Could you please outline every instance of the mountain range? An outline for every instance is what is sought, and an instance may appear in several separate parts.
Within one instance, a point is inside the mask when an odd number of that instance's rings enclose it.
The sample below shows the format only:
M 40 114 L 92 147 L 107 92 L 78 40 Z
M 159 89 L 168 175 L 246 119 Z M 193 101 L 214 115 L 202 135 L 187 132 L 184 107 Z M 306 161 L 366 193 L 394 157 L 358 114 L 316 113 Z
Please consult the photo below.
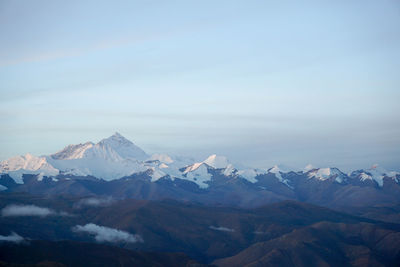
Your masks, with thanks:
M 0 162 L 0 266 L 266 266 L 400 266 L 400 174 L 377 166 L 346 173 L 335 167 L 318 168 L 308 164 L 302 171 L 278 165 L 262 169 L 236 167 L 226 157 L 214 154 L 201 161 L 164 154 L 149 154 L 121 135 L 117 133 L 97 143 L 89 142 L 68 146 L 54 154 L 42 156 L 23 155 Z
M 190 158 L 176 157 L 165 154 L 156 154 L 150 155 L 118 133 L 96 143 L 90 142 L 74 145 L 69 145 L 54 154 L 39 157 L 28 154 L 11 158 L 0 163 L 0 190 L 7 192 L 26 192 L 34 194 L 55 195 L 59 194 L 85 196 L 91 195 L 108 196 L 118 199 L 130 198 L 155 200 L 172 199 L 196 202 L 206 204 L 248 207 L 255 207 L 283 200 L 296 200 L 335 208 L 350 207 L 362 207 L 400 203 L 400 173 L 386 170 L 376 165 L 369 168 L 345 173 L 335 167 L 319 168 L 308 165 L 302 170 L 295 170 L 279 165 L 264 169 L 246 168 L 236 168 L 226 157 L 213 154 L 202 161 L 198 162 Z

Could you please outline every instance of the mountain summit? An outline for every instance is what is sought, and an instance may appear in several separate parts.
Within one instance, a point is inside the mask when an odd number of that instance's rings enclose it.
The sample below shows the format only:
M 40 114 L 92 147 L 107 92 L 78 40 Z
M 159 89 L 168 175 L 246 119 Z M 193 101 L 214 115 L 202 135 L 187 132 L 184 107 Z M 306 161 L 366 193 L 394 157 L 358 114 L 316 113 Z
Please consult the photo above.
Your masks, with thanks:
M 141 148 L 137 146 L 132 142 L 127 139 L 120 134 L 121 133 L 116 132 L 115 134 L 107 138 L 100 141 L 97 145 L 102 146 L 108 146 L 118 153 L 118 155 L 125 159 L 129 158 L 133 159 L 142 160 L 149 158 L 149 154 L 148 156 Z
M 141 148 L 137 146 L 117 132 L 115 134 L 107 138 L 103 139 L 99 142 L 95 144 L 91 142 L 87 142 L 83 144 L 69 145 L 62 150 L 54 154 L 50 155 L 51 158 L 57 160 L 70 160 L 86 158 L 97 158 L 95 157 L 106 159 L 112 161 L 120 161 L 126 159 L 146 160 L 149 156 Z

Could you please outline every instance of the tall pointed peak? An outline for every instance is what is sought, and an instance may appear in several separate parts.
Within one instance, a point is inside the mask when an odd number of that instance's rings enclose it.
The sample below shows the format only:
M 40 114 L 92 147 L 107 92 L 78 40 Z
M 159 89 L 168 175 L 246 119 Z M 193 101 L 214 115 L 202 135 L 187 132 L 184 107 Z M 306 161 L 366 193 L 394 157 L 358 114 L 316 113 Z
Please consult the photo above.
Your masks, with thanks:
M 110 148 L 115 151 L 123 158 L 132 158 L 136 159 L 141 160 L 147 159 L 149 157 L 141 148 L 137 146 L 131 141 L 126 138 L 116 131 L 113 135 L 100 141 L 96 146 L 97 147 L 105 147 Z
M 116 132 L 108 138 L 106 139 L 123 139 L 127 140 L 127 138 L 126 138 L 118 132 Z
M 132 142 L 123 136 L 118 132 L 115 132 L 115 133 L 107 138 L 102 139 L 99 143 L 101 144 L 108 143 L 118 143 L 129 144 L 133 144 L 133 142 Z
M 218 156 L 215 154 L 211 154 L 207 159 L 202 162 L 205 163 L 210 166 L 214 168 L 224 168 L 228 166 L 229 164 L 229 163 L 228 159 L 224 156 Z
M 113 137 L 126 138 L 124 137 L 120 134 L 120 133 L 116 131 L 112 136 Z

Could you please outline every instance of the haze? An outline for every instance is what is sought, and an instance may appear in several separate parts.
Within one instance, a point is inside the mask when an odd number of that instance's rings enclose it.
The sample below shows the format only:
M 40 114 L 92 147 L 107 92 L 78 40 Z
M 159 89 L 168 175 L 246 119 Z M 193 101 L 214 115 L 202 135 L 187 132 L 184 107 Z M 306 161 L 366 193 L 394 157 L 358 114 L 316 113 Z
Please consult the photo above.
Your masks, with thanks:
M 266 168 L 278 163 L 299 167 L 311 163 L 317 166 L 334 166 L 346 169 L 365 168 L 377 162 L 387 169 L 400 170 L 400 74 L 400 3 L 395 1 L 280 1 L 154 1 L 15 1 L 0 1 L 0 160 L 28 152 L 38 155 L 54 153 L 68 144 L 100 140 L 118 131 L 149 153 L 162 152 L 203 157 L 213 153 L 225 155 L 233 161 L 256 167 Z

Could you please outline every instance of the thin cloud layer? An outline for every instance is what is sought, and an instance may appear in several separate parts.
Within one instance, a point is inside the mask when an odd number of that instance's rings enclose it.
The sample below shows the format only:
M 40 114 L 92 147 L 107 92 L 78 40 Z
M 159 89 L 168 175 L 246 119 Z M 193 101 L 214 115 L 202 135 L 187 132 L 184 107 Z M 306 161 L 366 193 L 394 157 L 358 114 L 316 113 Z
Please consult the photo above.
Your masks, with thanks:
M 19 243 L 24 241 L 25 239 L 16 233 L 14 232 L 13 231 L 10 235 L 6 236 L 0 235 L 0 242 L 10 242 Z
M 220 231 L 230 232 L 234 232 L 236 230 L 224 227 L 210 226 L 209 228 L 213 230 Z
M 101 226 L 91 223 L 90 223 L 83 226 L 79 225 L 73 227 L 72 231 L 86 233 L 94 236 L 96 241 L 100 243 L 109 242 L 114 243 L 125 242 L 130 243 L 143 242 L 143 239 L 138 235 L 133 235 L 127 232 L 120 230 L 112 228 Z
M 94 207 L 102 207 L 111 205 L 114 201 L 111 197 L 107 198 L 88 198 L 80 200 L 75 206 L 76 208 L 80 208 L 85 206 Z
M 56 215 L 57 213 L 49 208 L 41 207 L 33 205 L 19 205 L 11 204 L 13 205 L 9 205 L 2 209 L 2 213 L 1 211 L 3 217 L 20 216 L 36 216 L 43 217 L 51 215 Z

